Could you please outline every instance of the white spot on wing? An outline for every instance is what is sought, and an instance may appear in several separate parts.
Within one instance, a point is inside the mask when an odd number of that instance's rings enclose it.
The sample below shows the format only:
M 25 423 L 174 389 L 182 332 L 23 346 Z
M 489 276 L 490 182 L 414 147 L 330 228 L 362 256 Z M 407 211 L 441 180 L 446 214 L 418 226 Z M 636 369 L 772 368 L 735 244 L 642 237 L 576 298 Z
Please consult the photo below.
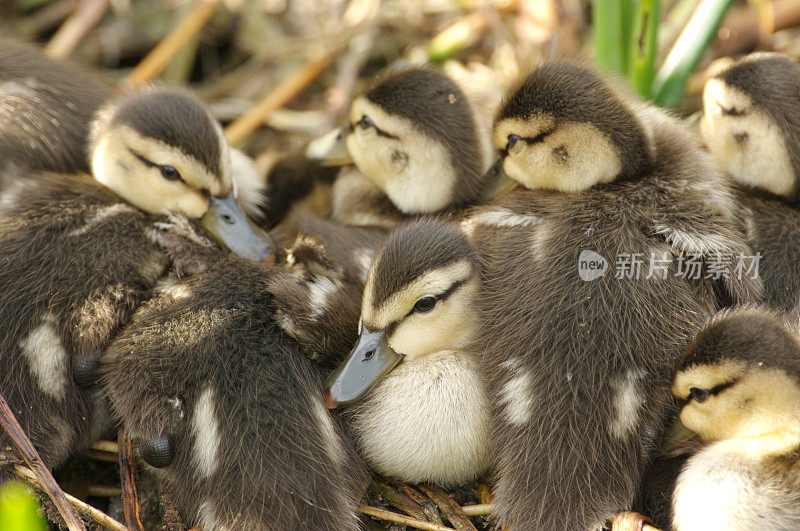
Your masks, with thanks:
M 339 288 L 341 284 L 326 277 L 320 276 L 308 283 L 309 294 L 310 298 L 310 316 L 313 318 L 319 317 L 323 313 L 327 306 L 328 297 Z
M 517 366 L 512 371 L 517 374 L 509 379 L 500 390 L 501 404 L 505 404 L 505 414 L 509 422 L 518 426 L 525 425 L 530 418 L 534 400 L 531 391 L 531 378 L 530 374 Z
M 471 223 L 498 227 L 529 227 L 534 225 L 539 222 L 539 218 L 532 215 L 524 215 L 516 214 L 510 210 L 505 208 L 498 208 L 498 209 L 482 211 L 470 217 L 469 220 Z
M 610 428 L 611 433 L 619 438 L 625 438 L 636 426 L 639 419 L 639 411 L 643 402 L 643 398 L 638 389 L 638 382 L 645 376 L 645 372 L 640 370 L 628 371 L 624 377 L 619 378 L 612 382 L 612 386 L 616 388 L 616 393 L 613 399 L 614 418 L 611 423 Z
M 665 225 L 656 225 L 656 232 L 664 236 L 669 243 L 681 251 L 706 256 L 712 254 L 729 252 L 731 247 L 729 241 L 717 234 L 694 234 Z
M 215 413 L 215 391 L 207 385 L 200 395 L 195 406 L 192 422 L 192 430 L 195 436 L 194 455 L 194 460 L 202 477 L 209 478 L 217 468 L 220 443 L 219 428 Z
M 345 459 L 344 451 L 339 437 L 329 413 L 320 400 L 317 400 L 314 405 L 314 411 L 317 417 L 318 422 L 324 441 L 327 454 L 333 462 L 340 465 L 344 463 Z
M 63 399 L 67 382 L 67 354 L 56 331 L 56 318 L 50 314 L 44 314 L 43 323 L 32 331 L 25 339 L 20 342 L 20 347 L 23 355 L 28 359 L 31 372 L 35 375 L 41 390 L 55 399 Z
M 84 234 L 111 217 L 129 213 L 135 213 L 136 209 L 129 205 L 122 203 L 118 203 L 113 205 L 99 209 L 95 215 L 87 221 L 85 225 L 74 230 L 67 235 L 71 236 L 79 236 Z

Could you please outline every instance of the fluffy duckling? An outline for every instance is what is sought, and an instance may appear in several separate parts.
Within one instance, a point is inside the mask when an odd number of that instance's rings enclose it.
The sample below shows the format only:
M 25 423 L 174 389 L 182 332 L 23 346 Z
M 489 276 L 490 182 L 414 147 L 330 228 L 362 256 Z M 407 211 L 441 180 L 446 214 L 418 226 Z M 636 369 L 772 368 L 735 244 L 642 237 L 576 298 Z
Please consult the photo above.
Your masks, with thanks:
M 329 407 L 356 402 L 346 412 L 361 455 L 377 472 L 414 483 L 430 481 L 450 486 L 474 479 L 488 470 L 490 420 L 486 395 L 471 346 L 478 331 L 478 318 L 473 305 L 479 282 L 478 260 L 465 235 L 454 227 L 433 221 L 421 221 L 402 227 L 391 234 L 370 269 L 362 304 L 360 337 L 349 358 L 327 380 L 326 400 Z
M 484 173 L 491 161 L 492 154 L 488 135 L 481 130 L 469 100 L 457 83 L 444 74 L 426 69 L 408 69 L 383 76 L 352 103 L 349 113 L 349 125 L 310 144 L 307 153 L 309 157 L 331 164 L 355 163 L 358 169 L 369 181 L 352 174 L 334 184 L 333 210 L 335 218 L 347 223 L 393 226 L 401 215 L 410 216 L 437 213 L 476 202 L 486 194 L 488 185 Z M 352 197 L 367 199 L 354 204 Z
M 228 147 L 218 124 L 190 94 L 177 91 L 145 89 L 117 98 L 116 91 L 98 75 L 76 63 L 52 60 L 33 46 L 10 39 L 0 39 L 0 169 L 3 173 L 36 170 L 71 173 L 95 171 L 94 162 L 88 159 L 98 138 L 92 138 L 92 130 L 110 124 L 109 116 L 96 116 L 100 110 L 117 115 L 116 131 L 121 131 L 122 126 L 130 127 L 141 136 L 127 140 L 136 143 L 145 142 L 147 138 L 164 143 L 164 153 L 174 146 L 177 150 L 172 159 L 184 152 L 206 166 L 189 169 L 192 173 L 227 172 L 231 177 L 221 176 L 222 181 L 231 179 L 236 200 L 252 215 L 261 212 L 265 191 L 251 160 L 242 152 Z M 112 164 L 129 162 L 106 157 L 95 149 L 93 154 Z M 192 141 L 196 145 L 175 145 L 181 139 Z M 125 123 L 137 118 L 142 120 L 139 124 Z M 151 97 L 158 101 L 146 102 Z M 182 128 L 187 132 L 176 134 Z
M 760 309 L 743 308 L 722 313 L 711 320 L 693 340 L 677 370 L 672 388 L 674 395 L 685 403 L 679 416 L 683 424 L 698 435 L 705 445 L 688 460 L 678 479 L 673 496 L 673 527 L 676 531 L 703 530 L 749 530 L 764 529 L 787 530 L 800 528 L 800 372 L 800 342 L 796 322 L 790 327 L 777 314 Z
M 344 280 L 316 245 L 302 241 L 290 251 L 290 270 L 223 257 L 200 274 L 163 283 L 111 346 L 103 360 L 105 387 L 113 410 L 131 436 L 144 460 L 151 466 L 190 525 L 200 525 L 205 529 L 359 529 L 355 510 L 367 481 L 366 471 L 322 400 L 322 376 L 308 358 L 323 360 L 347 343 L 330 339 L 323 344 L 318 339 L 341 311 L 340 290 Z M 346 333 L 352 345 L 357 319 L 356 295 L 352 314 L 344 316 L 346 323 L 330 335 Z M 313 318 L 323 331 L 312 336 Z M 312 304 L 327 296 L 325 307 Z M 304 326 L 300 329 L 292 319 L 302 319 Z
M 164 239 L 197 241 L 201 237 L 187 217 L 197 219 L 220 241 L 242 255 L 261 260 L 273 256 L 267 234 L 254 231 L 232 199 L 231 165 L 219 126 L 199 102 L 182 91 L 162 90 L 138 94 L 116 104 L 93 129 L 93 177 L 85 174 L 24 173 L 17 178 L 0 175 L 8 181 L 0 201 L 0 389 L 48 465 L 55 466 L 71 452 L 89 444 L 93 423 L 92 393 L 88 390 L 94 378 L 94 367 L 103 350 L 170 264 L 182 258 Z M 204 248 L 212 251 L 216 246 L 208 241 Z M 186 259 L 180 269 L 186 270 L 191 264 Z
M 86 154 L 87 136 L 95 113 L 102 104 L 114 96 L 114 89 L 96 74 L 73 62 L 52 60 L 35 47 L 12 39 L 4 38 L 0 40 L 0 163 L 0 167 L 65 172 L 69 173 L 89 170 Z
M 709 262 L 716 253 L 735 256 L 752 254 L 736 224 L 733 197 L 717 167 L 675 120 L 655 109 L 626 96 L 592 70 L 572 63 L 548 63 L 529 74 L 503 104 L 495 120 L 494 143 L 504 154 L 499 164 L 508 175 L 531 190 L 515 190 L 473 210 L 464 222 L 482 259 L 482 285 L 477 310 L 482 319 L 478 350 L 488 389 L 498 390 L 492 397 L 494 451 L 498 457 L 495 499 L 499 524 L 514 529 L 597 529 L 615 512 L 631 508 L 644 469 L 662 438 L 662 425 L 671 406 L 669 387 L 675 360 L 704 319 L 718 305 L 717 294 L 736 302 L 755 301 L 760 294 L 759 280 L 736 274 L 732 265 L 720 264 L 719 283 L 685 271 L 687 259 Z
M 800 296 L 800 280 L 795 266 L 800 260 L 800 212 L 797 207 L 800 196 L 800 74 L 800 66 L 790 58 L 778 53 L 759 53 L 746 56 L 709 80 L 704 91 L 704 113 L 700 129 L 710 151 L 729 172 L 741 188 L 742 212 L 751 246 L 762 255 L 760 270 L 766 293 L 766 301 L 770 306 L 783 311 L 790 311 Z

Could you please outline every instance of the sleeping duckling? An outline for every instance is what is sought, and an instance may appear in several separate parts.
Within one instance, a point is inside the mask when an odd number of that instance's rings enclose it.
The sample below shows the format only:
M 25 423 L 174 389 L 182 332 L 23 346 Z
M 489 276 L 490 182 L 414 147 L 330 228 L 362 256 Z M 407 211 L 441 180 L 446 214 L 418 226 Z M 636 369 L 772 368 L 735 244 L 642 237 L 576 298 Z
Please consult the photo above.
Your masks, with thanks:
M 514 529 L 598 529 L 613 513 L 630 508 L 644 469 L 660 444 L 662 427 L 671 406 L 669 383 L 676 358 L 721 297 L 737 302 L 756 301 L 761 284 L 721 261 L 718 283 L 686 270 L 687 261 L 709 262 L 718 253 L 735 257 L 752 254 L 736 224 L 733 199 L 718 168 L 673 118 L 619 91 L 593 70 L 573 64 L 554 62 L 534 70 L 506 100 L 495 119 L 494 143 L 504 156 L 498 164 L 512 178 L 532 190 L 516 190 L 498 197 L 489 205 L 474 208 L 464 223 L 482 260 L 481 296 L 477 302 L 482 325 L 477 349 L 487 388 L 492 389 L 493 451 L 497 453 L 495 503 L 499 524 Z
M 112 338 L 170 265 L 170 258 L 184 270 L 191 266 L 165 242 L 165 237 L 205 242 L 188 218 L 199 219 L 204 227 L 234 251 L 257 260 L 273 256 L 266 233 L 254 232 L 233 200 L 229 157 L 218 126 L 199 102 L 182 91 L 159 90 L 149 94 L 139 93 L 115 105 L 94 128 L 92 165 L 95 177 L 84 174 L 25 173 L 18 177 L 2 175 L 7 181 L 0 200 L 0 389 L 49 467 L 57 465 L 70 453 L 90 443 L 94 412 L 90 388 L 95 376 L 95 364 Z M 202 248 L 214 253 L 217 247 L 208 241 Z
M 103 358 L 104 385 L 114 412 L 130 434 L 143 459 L 151 466 L 190 525 L 200 525 L 205 529 L 360 529 L 355 510 L 367 482 L 366 470 L 322 401 L 322 377 L 308 357 L 324 362 L 344 341 L 320 342 L 311 332 L 313 319 L 332 325 L 340 310 L 339 293 L 345 280 L 315 245 L 303 241 L 291 249 L 289 270 L 245 262 L 235 257 L 221 257 L 199 274 L 162 283 L 149 301 L 142 306 Z M 358 305 L 338 332 L 354 340 Z M 308 305 L 327 296 L 327 305 L 300 308 L 303 300 Z M 295 317 L 305 319 L 302 331 L 290 324 Z
M 52 60 L 33 46 L 10 39 L 0 39 L 0 172 L 6 175 L 11 171 L 21 174 L 27 171 L 88 172 L 95 167 L 86 155 L 93 150 L 92 128 L 110 123 L 110 118 L 96 115 L 102 109 L 106 114 L 116 110 L 122 122 L 140 117 L 151 123 L 127 124 L 144 136 L 177 148 L 195 157 L 198 162 L 210 164 L 207 168 L 192 168 L 192 172 L 224 171 L 230 173 L 235 198 L 250 215 L 260 212 L 264 199 L 264 183 L 260 182 L 252 161 L 241 151 L 229 148 L 218 125 L 189 93 L 147 88 L 115 99 L 116 91 L 98 75 L 76 63 Z M 176 146 L 175 142 L 180 138 L 197 139 L 198 144 L 191 146 Z M 171 128 L 197 132 L 196 138 L 189 134 L 173 135 Z M 165 114 L 146 115 L 148 108 Z M 151 96 L 158 100 L 149 104 L 146 100 Z M 160 125 L 160 118 L 168 123 L 167 127 Z M 189 111 L 184 117 L 180 114 L 185 110 Z M 207 154 L 204 160 L 200 150 Z
M 787 530 L 800 528 L 800 372 L 800 341 L 796 322 L 789 326 L 775 313 L 753 308 L 743 308 L 722 313 L 711 320 L 692 342 L 678 368 L 672 388 L 674 395 L 685 403 L 680 414 L 681 422 L 700 437 L 704 445 L 687 463 L 679 476 L 673 496 L 673 528 L 677 531 L 700 530 Z
M 701 132 L 710 151 L 741 186 L 742 215 L 751 245 L 762 255 L 760 270 L 766 293 L 766 301 L 770 306 L 783 311 L 790 311 L 800 296 L 800 277 L 796 272 L 796 265 L 800 260 L 800 212 L 797 207 L 800 193 L 800 66 L 790 58 L 778 53 L 758 53 L 749 55 L 721 72 L 707 83 L 704 93 L 704 116 L 701 122 Z
M 415 483 L 429 481 L 450 486 L 475 479 L 489 467 L 489 405 L 471 346 L 478 329 L 478 319 L 473 306 L 479 283 L 478 260 L 465 235 L 454 227 L 434 221 L 420 221 L 398 229 L 391 234 L 370 269 L 362 304 L 360 337 L 350 356 L 327 380 L 326 402 L 330 408 L 359 401 L 346 411 L 361 455 L 377 472 Z
M 349 114 L 350 126 L 331 133 L 309 145 L 307 155 L 311 158 L 338 165 L 354 162 L 361 174 L 348 173 L 334 184 L 333 211 L 335 219 L 345 223 L 361 225 L 393 226 L 404 216 L 424 215 L 441 212 L 476 202 L 488 192 L 484 173 L 491 161 L 492 154 L 488 134 L 481 130 L 470 102 L 457 83 L 444 74 L 426 69 L 408 69 L 383 76 L 352 103 Z

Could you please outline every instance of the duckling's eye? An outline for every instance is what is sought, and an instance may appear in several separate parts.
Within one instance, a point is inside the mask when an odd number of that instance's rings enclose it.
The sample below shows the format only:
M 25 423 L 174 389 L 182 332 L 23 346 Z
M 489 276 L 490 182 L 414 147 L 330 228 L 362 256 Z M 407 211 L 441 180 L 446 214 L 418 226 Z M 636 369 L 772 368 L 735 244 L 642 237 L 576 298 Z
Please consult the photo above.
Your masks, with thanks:
M 517 142 L 521 140 L 521 136 L 514 134 L 509 134 L 507 138 L 507 149 L 511 149 Z
M 738 109 L 734 107 L 727 108 L 720 105 L 722 114 L 735 117 L 744 115 L 747 112 L 744 110 Z
M 414 311 L 421 313 L 428 313 L 433 309 L 437 302 L 436 298 L 431 296 L 427 296 L 422 298 L 415 303 L 414 307 Z
M 369 128 L 374 126 L 374 121 L 373 123 L 372 119 L 365 115 L 362 116 L 362 117 L 357 123 L 361 128 L 365 130 Z
M 706 401 L 709 396 L 709 390 L 694 387 L 690 389 L 690 397 L 694 400 L 699 403 Z
M 163 177 L 167 180 L 174 181 L 182 180 L 180 173 L 173 167 L 169 165 L 160 165 L 159 168 Z

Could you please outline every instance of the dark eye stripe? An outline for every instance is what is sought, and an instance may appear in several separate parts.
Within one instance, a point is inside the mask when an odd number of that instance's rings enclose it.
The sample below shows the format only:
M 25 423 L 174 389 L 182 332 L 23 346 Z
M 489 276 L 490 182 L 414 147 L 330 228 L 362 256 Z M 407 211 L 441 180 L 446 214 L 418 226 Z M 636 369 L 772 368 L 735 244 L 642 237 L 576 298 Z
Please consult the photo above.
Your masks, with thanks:
M 713 388 L 709 390 L 709 395 L 714 396 L 731 387 L 737 383 L 739 379 L 733 379 L 735 380 L 718 385 Z
M 460 287 L 468 280 L 466 278 L 452 284 L 447 290 L 440 294 L 433 297 L 436 299 L 437 303 L 445 300 L 449 297 Z M 415 308 L 414 307 L 402 318 L 404 319 L 410 315 L 416 312 Z M 397 325 L 402 319 L 401 320 L 394 322 L 393 325 Z
M 138 159 L 147 166 L 150 167 L 155 167 L 158 165 L 132 149 L 129 148 L 129 151 Z

